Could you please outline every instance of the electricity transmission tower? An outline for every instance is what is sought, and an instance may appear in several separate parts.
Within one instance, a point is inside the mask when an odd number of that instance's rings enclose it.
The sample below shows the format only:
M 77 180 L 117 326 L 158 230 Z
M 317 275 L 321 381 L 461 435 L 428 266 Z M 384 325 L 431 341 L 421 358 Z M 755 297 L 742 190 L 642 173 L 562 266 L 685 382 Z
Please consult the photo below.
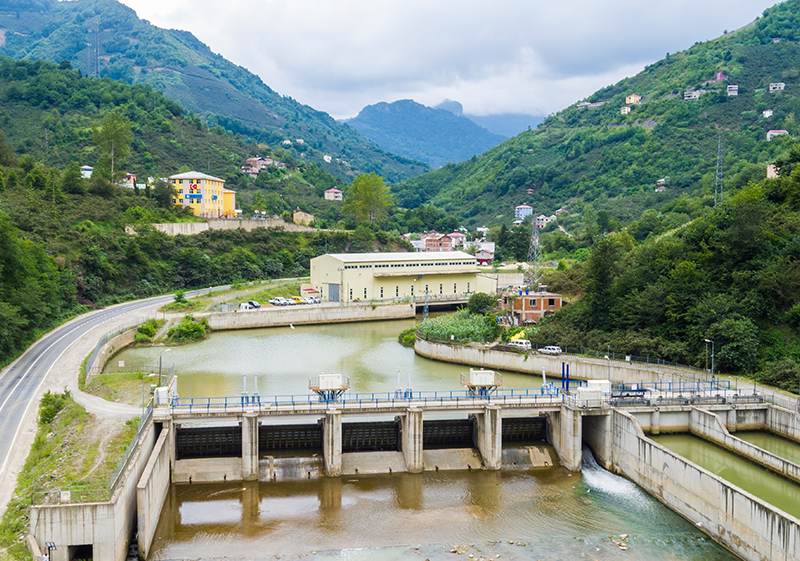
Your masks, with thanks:
M 532 228 L 529 251 L 527 260 L 529 267 L 525 277 L 524 285 L 531 287 L 533 290 L 537 290 L 541 281 L 543 274 L 542 257 L 542 253 L 539 241 L 539 231 L 535 213 L 532 217 Z

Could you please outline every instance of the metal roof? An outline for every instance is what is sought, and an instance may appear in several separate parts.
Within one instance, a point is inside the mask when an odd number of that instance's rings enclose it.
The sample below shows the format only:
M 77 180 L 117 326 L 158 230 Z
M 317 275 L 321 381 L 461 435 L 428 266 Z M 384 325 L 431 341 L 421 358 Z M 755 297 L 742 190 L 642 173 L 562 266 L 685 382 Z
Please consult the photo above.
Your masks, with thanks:
M 192 171 L 169 176 L 169 179 L 201 179 L 217 181 L 224 182 L 224 180 L 210 175 L 195 171 Z
M 352 263 L 385 262 L 416 261 L 423 262 L 458 259 L 463 260 L 474 260 L 475 257 L 464 252 L 456 251 L 448 252 L 407 252 L 385 253 L 380 252 L 370 253 L 334 254 L 326 254 L 329 256 L 343 262 Z

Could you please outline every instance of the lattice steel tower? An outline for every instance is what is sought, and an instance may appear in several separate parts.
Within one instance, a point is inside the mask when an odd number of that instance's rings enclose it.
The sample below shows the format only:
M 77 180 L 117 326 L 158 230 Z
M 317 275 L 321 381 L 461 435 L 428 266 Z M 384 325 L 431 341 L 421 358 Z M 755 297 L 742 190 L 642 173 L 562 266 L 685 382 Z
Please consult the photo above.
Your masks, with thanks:
M 524 280 L 525 286 L 531 287 L 533 290 L 537 290 L 541 281 L 543 274 L 542 257 L 542 253 L 539 240 L 539 235 L 537 221 L 537 214 L 532 214 L 532 230 L 528 258 L 529 267 Z

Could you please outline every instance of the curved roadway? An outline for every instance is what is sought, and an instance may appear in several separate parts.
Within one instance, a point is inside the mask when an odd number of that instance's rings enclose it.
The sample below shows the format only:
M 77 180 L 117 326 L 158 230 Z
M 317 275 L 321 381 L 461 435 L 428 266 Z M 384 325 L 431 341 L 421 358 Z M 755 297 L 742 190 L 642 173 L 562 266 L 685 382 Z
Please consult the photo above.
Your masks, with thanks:
M 38 340 L 15 361 L 0 374 L 0 463 L 0 513 L 4 512 L 8 501 L 16 485 L 15 478 L 26 458 L 35 428 L 35 418 L 31 421 L 42 387 L 55 366 L 59 366 L 50 378 L 57 378 L 60 384 L 53 387 L 70 386 L 77 400 L 88 409 L 113 417 L 133 417 L 139 408 L 114 404 L 77 391 L 76 360 L 80 363 L 87 354 L 85 347 L 93 349 L 97 341 L 106 331 L 88 336 L 89 332 L 106 323 L 111 324 L 107 331 L 154 316 L 158 307 L 173 300 L 172 294 L 121 304 L 84 314 L 55 329 Z M 67 364 L 57 363 L 79 341 L 83 350 Z M 216 287 L 189 292 L 186 296 L 194 296 L 223 287 Z M 26 431 L 30 438 L 19 438 Z

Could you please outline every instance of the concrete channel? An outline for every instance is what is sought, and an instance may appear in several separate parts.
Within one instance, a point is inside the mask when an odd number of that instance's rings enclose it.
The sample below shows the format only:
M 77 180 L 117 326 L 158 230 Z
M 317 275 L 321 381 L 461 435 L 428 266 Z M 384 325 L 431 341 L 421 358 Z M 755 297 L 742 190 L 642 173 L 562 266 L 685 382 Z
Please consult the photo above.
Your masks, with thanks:
M 480 469 L 499 470 L 507 463 L 524 457 L 534 466 L 548 466 L 558 462 L 571 471 L 580 471 L 583 445 L 589 447 L 603 468 L 628 478 L 675 511 L 700 526 L 708 535 L 744 560 L 800 560 L 800 521 L 651 441 L 647 434 L 693 432 L 793 481 L 800 481 L 800 467 L 734 437 L 737 430 L 766 430 L 800 443 L 800 420 L 796 413 L 758 400 L 722 393 L 673 398 L 661 393 L 645 404 L 622 407 L 607 395 L 600 401 L 582 401 L 573 394 L 544 395 L 501 400 L 486 396 L 470 400 L 381 399 L 351 407 L 346 403 L 314 402 L 286 405 L 247 401 L 183 408 L 167 403 L 154 408 L 126 471 L 126 475 L 108 503 L 35 505 L 31 509 L 31 549 L 37 558 L 48 541 L 57 545 L 52 561 L 69 561 L 76 551 L 90 551 L 94 559 L 120 561 L 126 558 L 128 538 L 137 526 L 140 557 L 146 558 L 152 547 L 158 520 L 172 483 L 294 479 L 352 474 Z M 641 368 L 584 362 L 573 378 L 615 380 L 639 383 L 664 380 L 655 370 L 649 378 Z M 425 342 L 418 351 L 432 357 L 448 355 L 479 366 L 505 367 L 485 351 L 473 357 L 467 348 Z M 529 357 L 531 371 L 558 369 L 558 357 Z

